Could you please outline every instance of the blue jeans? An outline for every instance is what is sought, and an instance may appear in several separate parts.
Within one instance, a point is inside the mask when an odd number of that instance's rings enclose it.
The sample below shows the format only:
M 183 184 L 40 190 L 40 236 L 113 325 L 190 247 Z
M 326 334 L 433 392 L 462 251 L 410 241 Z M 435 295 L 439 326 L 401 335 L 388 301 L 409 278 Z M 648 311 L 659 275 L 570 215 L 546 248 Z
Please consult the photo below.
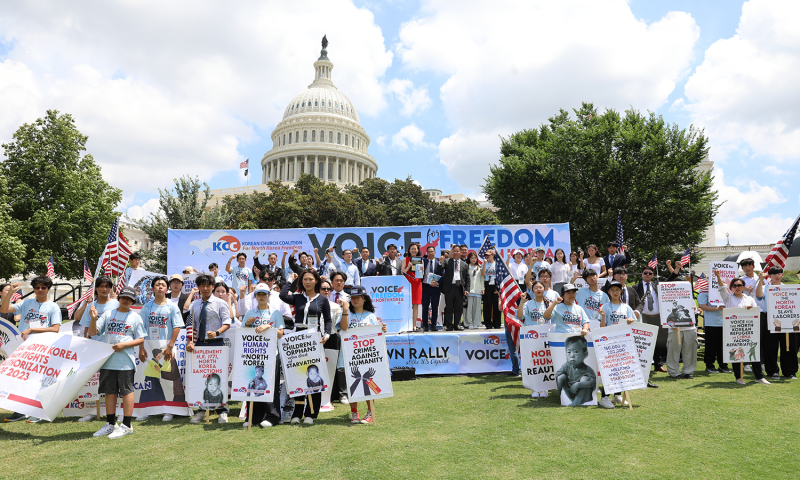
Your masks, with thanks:
M 510 356 L 512 365 L 512 374 L 516 375 L 520 374 L 520 363 L 518 355 L 512 335 L 510 330 L 506 325 L 505 329 L 505 338 L 510 352 Z

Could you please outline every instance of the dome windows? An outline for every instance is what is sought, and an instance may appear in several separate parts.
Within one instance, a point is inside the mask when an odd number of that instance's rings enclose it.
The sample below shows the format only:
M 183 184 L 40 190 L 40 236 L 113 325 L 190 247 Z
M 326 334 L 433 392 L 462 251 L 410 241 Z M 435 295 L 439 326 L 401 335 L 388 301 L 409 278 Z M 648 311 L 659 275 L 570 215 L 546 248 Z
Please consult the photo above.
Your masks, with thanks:
M 307 133 L 309 132 L 305 131 L 303 133 L 303 142 L 307 142 L 308 141 L 307 138 Z
M 322 105 L 321 105 L 324 109 L 325 105 L 325 102 L 326 101 L 322 100 Z
M 333 132 L 331 131 L 329 131 L 329 142 L 327 143 L 333 143 Z
M 312 130 L 311 139 L 312 142 L 315 142 L 316 140 L 316 131 L 314 130 Z
M 344 141 L 345 146 L 348 146 L 349 142 L 349 138 L 347 134 L 345 134 L 345 143 Z
M 318 101 L 315 101 L 314 104 L 315 107 L 318 107 Z
M 341 133 L 337 133 L 337 144 L 341 144 L 342 143 L 341 138 Z

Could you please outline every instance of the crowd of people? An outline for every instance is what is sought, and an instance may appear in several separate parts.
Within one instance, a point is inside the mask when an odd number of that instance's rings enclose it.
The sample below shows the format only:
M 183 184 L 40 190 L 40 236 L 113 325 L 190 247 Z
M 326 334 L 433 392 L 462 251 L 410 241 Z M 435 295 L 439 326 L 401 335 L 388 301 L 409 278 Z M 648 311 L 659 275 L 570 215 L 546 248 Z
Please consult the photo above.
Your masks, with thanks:
M 383 257 L 372 258 L 368 249 L 342 251 L 341 259 L 333 248 L 314 252 L 284 251 L 281 260 L 273 251 L 262 264 L 256 250 L 250 267 L 244 251 L 230 257 L 224 270 L 231 275 L 230 285 L 225 283 L 215 262 L 202 272 L 187 266 L 183 273 L 197 273 L 195 289 L 185 294 L 183 274 L 159 277 L 152 280 L 153 298 L 138 312 L 131 308 L 138 295 L 132 287 L 125 287 L 115 296 L 112 281 L 103 275 L 94 281 L 95 298 L 79 306 L 74 314 L 86 337 L 101 335 L 114 337 L 114 352 L 101 368 L 99 393 L 106 395 L 106 422 L 94 436 L 121 437 L 132 433 L 135 355 L 144 362 L 148 357 L 143 346 L 144 338 L 168 341 L 161 354 L 166 361 L 175 357 L 174 345 L 182 328 L 187 332 L 186 351 L 191 353 L 195 348 L 221 344 L 229 328 L 253 328 L 259 333 L 274 327 L 279 335 L 316 327 L 327 349 L 341 349 L 340 333 L 350 328 L 381 324 L 366 289 L 359 284 L 364 277 L 380 275 L 404 275 L 411 285 L 413 312 L 417 332 L 438 332 L 440 317 L 444 331 L 504 328 L 508 346 L 514 344 L 510 327 L 502 319 L 498 286 L 498 252 L 489 248 L 481 259 L 465 245 L 452 244 L 438 255 L 431 245 L 422 253 L 419 243 L 412 243 L 402 257 L 395 245 L 389 245 Z M 638 322 L 661 326 L 655 269 L 645 265 L 641 272 L 641 281 L 629 287 L 627 267 L 632 260 L 625 246 L 609 242 L 606 256 L 598 256 L 598 247 L 589 245 L 585 253 L 557 249 L 551 259 L 540 246 L 532 252 L 510 251 L 506 267 L 522 293 L 515 316 L 525 325 L 553 323 L 555 332 L 587 334 L 591 320 L 598 320 L 601 326 Z M 797 334 L 770 334 L 767 325 L 765 285 L 780 285 L 784 273 L 776 266 L 757 276 L 753 260 L 745 259 L 740 264 L 744 274 L 725 285 L 720 276 L 720 293 L 727 307 L 761 308 L 761 362 L 749 362 L 745 371 L 752 371 L 758 383 L 769 385 L 767 378 L 797 378 Z M 13 303 L 10 299 L 20 284 L 1 285 L 0 316 L 18 323 L 22 336 L 58 331 L 62 320 L 61 309 L 47 297 L 53 281 L 47 277 L 35 277 L 31 282 L 35 296 Z M 676 379 L 692 379 L 697 366 L 698 339 L 696 326 L 659 329 L 653 357 L 654 370 Z M 707 291 L 698 293 L 697 303 L 704 316 L 705 360 L 707 373 L 734 373 L 737 384 L 745 384 L 740 369 L 729 369 L 722 352 L 722 306 L 711 306 Z M 357 424 L 371 424 L 373 406 L 368 402 L 366 413 L 361 417 L 356 403 L 348 400 L 343 360 L 340 353 L 333 396 L 351 407 L 350 422 Z M 308 400 L 298 397 L 289 423 L 313 424 L 319 413 L 321 393 L 313 393 Z M 281 423 L 280 398 L 277 394 L 272 402 L 253 404 L 253 423 L 265 428 Z M 670 272 L 669 281 L 689 278 L 679 262 L 666 261 Z M 599 405 L 608 409 L 624 401 L 618 394 L 611 397 L 602 389 Z M 512 376 L 520 376 L 520 361 L 516 350 L 511 347 Z M 135 253 L 125 274 L 128 280 L 142 260 Z M 122 397 L 123 422 L 116 424 L 116 395 Z M 219 423 L 228 423 L 228 407 L 215 408 Z M 201 407 L 189 423 L 200 423 L 207 414 Z M 4 420 L 13 422 L 27 418 L 16 412 Z M 547 392 L 532 392 L 532 398 L 547 397 Z M 583 289 L 576 285 L 578 278 L 587 284 Z M 96 420 L 91 413 L 79 421 Z M 163 415 L 163 421 L 172 421 L 172 415 Z M 280 362 L 274 374 L 280 379 Z M 601 289 L 599 279 L 607 277 Z M 659 387 L 648 380 L 648 387 Z

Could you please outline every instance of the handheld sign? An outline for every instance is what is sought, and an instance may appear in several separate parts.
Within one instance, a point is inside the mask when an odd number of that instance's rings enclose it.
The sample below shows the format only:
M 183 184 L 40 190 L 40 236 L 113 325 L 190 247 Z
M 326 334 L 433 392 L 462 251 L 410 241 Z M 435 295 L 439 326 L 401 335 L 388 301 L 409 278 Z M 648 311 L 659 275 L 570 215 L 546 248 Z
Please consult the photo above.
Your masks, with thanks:
M 382 325 L 369 326 L 349 329 L 343 333 L 342 344 L 347 381 L 348 398 L 352 401 L 361 401 L 392 397 L 393 393 L 391 377 L 386 348 L 385 336 L 382 331 Z
M 17 327 L 12 323 L 4 319 L 0 319 L 0 354 L 4 359 L 11 355 L 14 351 L 23 341 L 21 334 Z
M 663 282 L 658 285 L 658 295 L 660 310 L 661 323 L 662 327 L 668 327 L 672 328 L 681 327 L 690 327 L 694 326 L 694 313 L 695 305 L 692 294 L 691 286 L 690 282 L 682 281 L 677 282 Z
M 549 333 L 548 335 L 555 374 L 556 388 L 559 394 L 562 406 L 586 406 L 597 405 L 596 391 L 598 382 L 598 368 L 593 344 L 589 339 L 578 334 L 570 333 Z
M 741 362 L 757 362 L 761 361 L 759 344 L 760 340 L 760 310 L 756 308 L 724 308 L 723 313 L 723 354 L 726 362 L 734 363 Z
M 767 287 L 768 326 L 771 333 L 785 333 L 800 332 L 800 285 L 771 285 Z
M 327 369 L 325 365 L 326 360 L 320 335 L 314 328 L 303 331 L 284 335 L 278 342 L 281 360 L 284 370 L 287 391 L 290 397 L 299 397 L 322 392 L 330 388 L 330 383 Z M 318 405 L 312 408 L 319 408 Z
M 614 325 L 597 329 L 592 336 L 598 365 L 606 392 L 613 393 L 638 389 L 646 389 L 646 381 L 643 376 L 638 354 L 630 325 Z
M 255 333 L 255 328 L 238 328 L 235 333 L 234 342 L 234 362 L 231 401 L 271 402 L 276 392 L 275 369 L 277 354 L 277 328 L 270 328 L 259 334 Z
M 724 305 L 725 302 L 722 299 L 718 290 L 719 284 L 716 276 L 713 272 L 714 270 L 718 270 L 726 288 L 730 283 L 731 280 L 737 277 L 738 265 L 734 262 L 719 261 L 721 262 L 710 262 L 709 266 L 710 278 L 710 285 L 708 293 L 708 301 L 709 305 L 716 306 Z
M 519 339 L 520 351 L 520 363 L 522 374 L 522 382 L 524 387 L 529 389 L 533 392 L 542 392 L 556 389 L 555 374 L 548 336 L 555 328 L 555 324 L 542 324 L 544 325 L 524 326 L 520 329 Z
M 192 407 L 219 407 L 227 404 L 227 387 L 228 377 L 229 347 L 224 345 L 214 346 L 196 346 L 190 356 L 190 367 L 186 374 L 186 402 Z
M 643 389 L 647 388 L 646 384 L 649 377 L 659 327 L 655 325 L 646 324 L 641 322 L 635 322 L 630 325 L 634 342 L 636 346 L 643 377 L 645 381 L 645 385 Z

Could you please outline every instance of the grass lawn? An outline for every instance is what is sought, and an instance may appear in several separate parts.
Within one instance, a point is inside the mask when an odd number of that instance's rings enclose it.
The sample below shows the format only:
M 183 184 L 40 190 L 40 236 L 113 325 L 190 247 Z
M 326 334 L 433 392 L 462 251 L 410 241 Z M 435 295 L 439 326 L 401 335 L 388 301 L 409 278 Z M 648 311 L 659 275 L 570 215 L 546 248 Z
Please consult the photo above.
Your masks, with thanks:
M 661 373 L 651 377 L 661 388 L 631 392 L 635 409 L 567 408 L 559 405 L 553 391 L 548 399 L 533 399 L 517 378 L 495 375 L 426 378 L 394 384 L 395 397 L 378 401 L 378 425 L 352 425 L 346 420 L 350 409 L 337 403 L 335 411 L 321 415 L 315 426 L 281 426 L 244 432 L 238 419 L 238 404 L 234 404 L 229 425 L 218 425 L 213 414 L 211 425 L 190 425 L 184 416 L 165 424 L 157 417 L 134 425 L 135 434 L 118 440 L 91 437 L 101 422 L 78 423 L 76 418 L 59 418 L 53 423 L 26 424 L 21 422 L 0 424 L 0 440 L 6 460 L 0 478 L 27 479 L 54 478 L 227 478 L 457 478 L 797 478 L 800 473 L 796 451 L 800 441 L 800 381 L 775 381 L 772 386 L 754 385 L 752 374 L 746 374 L 748 386 L 736 386 L 733 375 L 701 373 L 702 360 L 694 380 L 674 380 Z

